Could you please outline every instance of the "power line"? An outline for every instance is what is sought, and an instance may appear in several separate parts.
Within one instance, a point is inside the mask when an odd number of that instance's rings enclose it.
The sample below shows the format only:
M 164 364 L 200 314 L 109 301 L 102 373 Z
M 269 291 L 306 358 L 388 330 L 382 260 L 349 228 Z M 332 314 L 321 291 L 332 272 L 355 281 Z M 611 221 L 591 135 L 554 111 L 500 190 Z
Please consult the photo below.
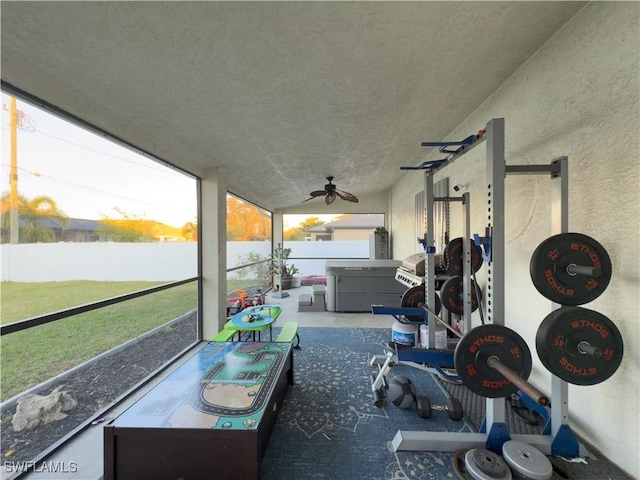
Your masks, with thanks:
M 61 184 L 77 188 L 88 190 L 124 200 L 130 201 L 151 206 L 156 208 L 167 209 L 177 213 L 181 213 L 180 211 L 164 205 L 159 205 L 128 197 L 85 185 L 57 178 L 47 175 L 29 171 L 21 167 L 16 168 L 24 173 L 25 173 L 57 182 Z M 5 164 L 1 164 L 2 167 L 6 168 L 11 166 Z
M 138 166 L 167 174 L 180 173 L 180 172 L 171 171 L 168 167 L 162 168 L 157 167 L 154 165 L 146 165 L 132 160 L 98 150 L 88 146 L 73 142 L 64 138 L 35 129 L 28 131 L 45 136 L 86 150 L 119 160 Z M 5 131 L 9 130 L 5 127 L 0 128 Z

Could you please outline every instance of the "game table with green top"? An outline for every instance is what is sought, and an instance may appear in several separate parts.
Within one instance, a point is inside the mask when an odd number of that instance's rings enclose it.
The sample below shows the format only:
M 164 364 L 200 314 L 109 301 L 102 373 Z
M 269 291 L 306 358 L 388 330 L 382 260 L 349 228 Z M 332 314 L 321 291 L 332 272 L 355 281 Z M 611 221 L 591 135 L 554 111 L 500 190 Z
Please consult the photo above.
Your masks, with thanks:
M 260 335 L 262 331 L 269 329 L 270 337 L 270 341 L 272 341 L 272 327 L 282 311 L 281 307 L 277 305 L 260 305 L 248 308 L 241 311 L 232 316 L 230 320 L 223 326 L 227 330 L 233 330 L 238 332 L 238 341 L 243 332 L 252 332 L 254 342 L 256 331 L 258 334 L 258 341 L 260 341 Z

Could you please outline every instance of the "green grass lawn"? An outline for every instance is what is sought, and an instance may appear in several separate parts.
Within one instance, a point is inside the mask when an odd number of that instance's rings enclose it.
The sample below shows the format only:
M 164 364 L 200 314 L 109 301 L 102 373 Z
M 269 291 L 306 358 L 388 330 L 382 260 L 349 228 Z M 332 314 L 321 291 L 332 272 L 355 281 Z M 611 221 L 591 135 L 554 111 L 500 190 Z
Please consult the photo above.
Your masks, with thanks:
M 162 284 L 162 282 L 109 282 L 87 281 L 66 281 L 61 282 L 24 283 L 14 282 L 5 282 L 0 285 L 1 322 L 5 324 L 58 311 L 153 287 Z
M 3 336 L 0 341 L 0 401 L 7 399 L 131 339 L 197 308 L 197 281 L 103 308 Z M 6 324 L 146 289 L 162 284 L 162 282 L 120 282 L 69 281 L 61 282 L 26 283 L 6 282 L 0 284 L 1 323 Z M 227 285 L 228 291 L 259 283 L 255 280 L 230 280 Z
M 0 399 L 5 400 L 79 364 L 93 357 L 197 308 L 197 281 L 187 284 L 15 333 L 1 337 L 0 356 Z M 3 283 L 0 298 L 2 306 L 2 323 L 8 323 L 148 288 L 160 284 L 156 282 L 103 282 L 75 281 L 71 282 L 31 283 Z

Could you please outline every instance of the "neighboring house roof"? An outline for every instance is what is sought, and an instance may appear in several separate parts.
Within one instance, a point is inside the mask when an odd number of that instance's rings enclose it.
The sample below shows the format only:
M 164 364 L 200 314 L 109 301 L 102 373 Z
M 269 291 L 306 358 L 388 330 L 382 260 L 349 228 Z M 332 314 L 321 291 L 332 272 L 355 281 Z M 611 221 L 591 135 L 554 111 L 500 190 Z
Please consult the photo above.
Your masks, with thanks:
M 325 232 L 340 229 L 374 229 L 378 227 L 384 226 L 384 214 L 349 214 L 338 220 L 308 229 L 308 232 L 317 233 Z
M 152 220 L 141 220 L 151 225 L 152 235 L 160 239 L 167 241 L 179 241 L 184 240 L 180 228 L 171 226 Z M 68 218 L 68 226 L 63 230 L 67 232 L 77 231 L 84 232 L 95 232 L 100 226 L 100 221 L 96 220 L 73 218 Z M 46 219 L 41 221 L 39 225 L 56 230 L 62 230 L 61 222 L 55 219 Z
M 95 231 L 98 225 L 98 221 L 94 220 L 87 219 L 69 218 L 69 222 L 65 230 L 69 231 L 72 230 L 91 231 Z M 41 220 L 40 225 L 46 227 L 56 229 L 63 228 L 60 222 L 54 219 Z

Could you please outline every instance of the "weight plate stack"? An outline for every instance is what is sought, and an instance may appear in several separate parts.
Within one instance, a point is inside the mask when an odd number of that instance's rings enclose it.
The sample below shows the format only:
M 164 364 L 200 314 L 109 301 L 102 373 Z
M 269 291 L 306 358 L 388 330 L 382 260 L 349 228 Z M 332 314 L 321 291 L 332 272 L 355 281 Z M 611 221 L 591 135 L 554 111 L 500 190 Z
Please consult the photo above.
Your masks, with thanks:
M 470 476 L 475 480 L 512 480 L 512 473 L 500 456 L 489 450 L 485 449 L 469 449 L 465 455 L 465 467 Z
M 505 461 L 510 468 L 526 479 L 535 480 L 547 480 L 551 478 L 553 474 L 553 470 L 552 465 L 548 458 L 539 450 L 532 446 L 524 442 L 514 440 L 510 440 L 503 443 L 502 451 Z

